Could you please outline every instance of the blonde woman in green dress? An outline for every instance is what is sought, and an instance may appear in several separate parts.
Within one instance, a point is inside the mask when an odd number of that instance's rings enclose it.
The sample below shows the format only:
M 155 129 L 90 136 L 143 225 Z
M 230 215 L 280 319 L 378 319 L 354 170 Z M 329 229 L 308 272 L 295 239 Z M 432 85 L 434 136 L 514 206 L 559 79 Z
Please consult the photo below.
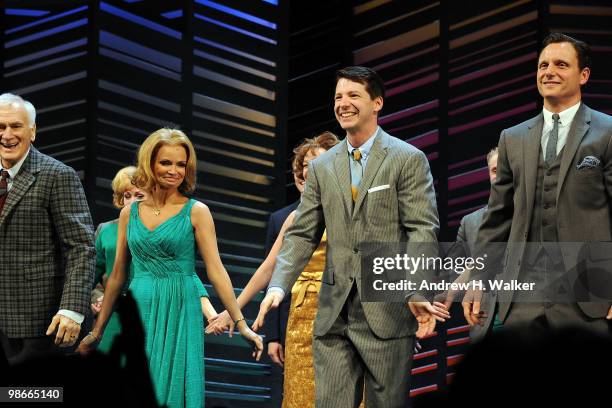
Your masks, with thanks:
M 201 408 L 204 404 L 204 326 L 195 275 L 195 254 L 196 245 L 205 262 L 208 277 L 244 339 L 254 345 L 254 356 L 258 361 L 264 348 L 261 338 L 248 327 L 235 298 L 231 282 L 219 256 L 213 219 L 207 206 L 186 196 L 195 190 L 196 162 L 195 151 L 191 142 L 184 133 L 178 130 L 163 128 L 153 133 L 143 143 L 138 152 L 138 169 L 134 178 L 134 184 L 148 192 L 147 199 L 122 209 L 119 219 L 116 257 L 112 273 L 108 280 L 101 311 L 92 332 L 82 340 L 78 350 L 83 355 L 90 353 L 102 336 L 113 306 L 125 281 L 128 249 L 132 256 L 133 276 L 129 288 L 137 304 L 145 333 L 145 350 L 148 358 L 150 372 L 158 403 L 172 408 L 185 407 Z
M 118 219 L 99 224 L 95 236 L 96 260 L 96 276 L 94 282 L 98 283 L 92 294 L 92 310 L 96 316 L 100 312 L 103 299 L 106 282 L 112 271 L 115 259 L 118 227 Z M 133 178 L 137 169 L 133 166 L 127 166 L 118 171 L 112 181 L 111 186 L 113 193 L 113 204 L 116 208 L 121 209 L 126 206 L 130 206 L 133 202 L 142 201 L 146 198 L 146 192 L 133 184 Z M 121 325 L 117 314 L 113 313 L 110 318 L 105 329 L 105 334 L 98 346 L 98 350 L 104 353 L 109 353 L 115 338 L 121 331 Z M 217 314 L 209 299 L 208 293 L 197 276 L 195 282 L 198 287 L 202 310 L 207 321 L 211 321 Z

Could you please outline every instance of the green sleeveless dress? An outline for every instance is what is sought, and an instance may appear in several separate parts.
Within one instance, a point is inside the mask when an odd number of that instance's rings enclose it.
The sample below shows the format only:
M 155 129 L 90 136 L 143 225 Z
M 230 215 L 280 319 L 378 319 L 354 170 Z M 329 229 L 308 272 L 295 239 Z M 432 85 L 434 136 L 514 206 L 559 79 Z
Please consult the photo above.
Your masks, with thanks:
M 195 273 L 195 239 L 190 217 L 191 209 L 195 201 L 190 199 L 178 214 L 161 224 L 153 230 L 149 230 L 140 220 L 138 203 L 132 204 L 129 222 L 127 228 L 127 242 L 132 256 L 133 276 L 129 288 L 137 304 L 145 333 L 145 346 L 150 371 L 158 402 L 171 408 L 187 407 L 200 408 L 204 405 L 204 327 L 200 296 L 208 296 L 200 280 Z

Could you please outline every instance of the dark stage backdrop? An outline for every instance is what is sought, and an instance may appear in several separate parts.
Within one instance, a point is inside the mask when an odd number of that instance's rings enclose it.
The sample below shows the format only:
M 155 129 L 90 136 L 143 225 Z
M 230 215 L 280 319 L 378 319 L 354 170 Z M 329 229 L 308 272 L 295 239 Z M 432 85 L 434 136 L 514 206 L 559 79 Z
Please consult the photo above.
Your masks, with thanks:
M 535 84 L 538 43 L 548 31 L 561 31 L 590 42 L 594 51 L 593 73 L 584 94 L 587 105 L 612 114 L 612 8 L 604 1 L 482 1 L 368 0 L 356 1 L 220 0 L 170 1 L 136 0 L 79 1 L 41 0 L 0 1 L 1 90 L 21 94 L 39 108 L 37 148 L 74 167 L 82 177 L 96 223 L 117 217 L 111 205 L 110 181 L 118 169 L 134 162 L 136 148 L 149 133 L 162 126 L 177 126 L 185 130 L 195 143 L 198 154 L 198 186 L 195 196 L 211 207 L 216 224 L 222 258 L 236 287 L 242 288 L 261 260 L 267 215 L 296 197 L 288 166 L 291 148 L 302 139 L 329 129 L 342 136 L 332 113 L 333 73 L 342 66 L 360 64 L 375 68 L 384 78 L 388 94 L 380 123 L 388 132 L 426 151 L 434 174 L 441 222 L 441 240 L 453 240 L 461 217 L 485 204 L 488 196 L 485 155 L 496 144 L 501 130 L 537 114 L 541 104 Z M 239 335 L 230 340 L 224 336 L 206 338 L 207 406 L 267 406 L 269 362 L 255 363 Z M 444 389 L 468 342 L 467 328 L 458 316 L 424 343 L 424 350 L 416 355 L 411 395 Z M 256 314 L 260 296 L 244 312 L 251 320 Z M 202 263 L 197 270 L 207 283 Z

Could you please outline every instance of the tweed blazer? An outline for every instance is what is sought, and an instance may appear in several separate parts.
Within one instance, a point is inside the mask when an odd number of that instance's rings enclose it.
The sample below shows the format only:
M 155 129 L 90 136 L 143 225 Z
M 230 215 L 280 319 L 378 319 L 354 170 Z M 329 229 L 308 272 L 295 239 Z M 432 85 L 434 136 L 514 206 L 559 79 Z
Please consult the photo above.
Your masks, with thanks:
M 9 337 L 21 338 L 43 336 L 54 315 L 62 308 L 86 315 L 89 308 L 89 300 L 92 288 L 95 268 L 94 228 L 82 186 L 78 177 L 73 169 L 31 147 L 27 157 L 13 182 L 0 217 L 0 316 L 0 329 Z
M 281 251 L 277 259 L 270 287 L 281 287 L 287 293 L 309 260 L 326 228 L 328 242 L 325 267 L 319 298 L 318 314 L 315 321 L 314 334 L 320 337 L 328 331 L 338 316 L 354 283 L 361 292 L 361 245 L 370 242 L 392 243 L 407 242 L 424 243 L 436 242 L 439 224 L 432 178 L 426 156 L 418 149 L 380 130 L 370 152 L 355 204 L 352 200 L 350 168 L 346 139 L 310 163 L 307 183 L 293 224 L 286 233 Z M 376 335 L 382 338 L 395 338 L 414 334 L 417 327 L 416 321 L 404 303 L 362 302 L 367 322 Z M 373 187 L 380 187 L 375 191 L 368 191 Z

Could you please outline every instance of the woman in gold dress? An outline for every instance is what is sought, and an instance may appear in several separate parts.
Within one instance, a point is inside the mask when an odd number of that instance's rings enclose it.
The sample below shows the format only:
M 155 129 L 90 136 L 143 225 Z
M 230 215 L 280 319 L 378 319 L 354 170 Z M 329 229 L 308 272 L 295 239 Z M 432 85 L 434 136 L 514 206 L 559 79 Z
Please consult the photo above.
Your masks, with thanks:
M 292 288 L 290 310 L 286 333 L 283 408 L 306 408 L 315 406 L 315 391 L 312 349 L 313 326 L 318 306 L 318 295 L 321 285 L 322 276 L 325 265 L 326 244 L 327 244 L 325 232 L 321 242 L 313 254 L 311 259 Z M 265 289 L 270 280 L 275 264 L 276 257 L 280 251 L 284 234 L 295 218 L 295 211 L 289 215 L 282 228 L 277 239 L 268 256 L 258 269 L 237 299 L 239 306 L 243 307 L 261 290 Z M 325 132 L 311 139 L 307 139 L 294 150 L 294 167 L 305 181 L 308 173 L 308 163 L 340 142 L 332 132 Z M 207 328 L 207 332 L 217 331 L 222 328 L 231 327 L 231 320 L 226 312 L 222 312 L 214 323 Z

